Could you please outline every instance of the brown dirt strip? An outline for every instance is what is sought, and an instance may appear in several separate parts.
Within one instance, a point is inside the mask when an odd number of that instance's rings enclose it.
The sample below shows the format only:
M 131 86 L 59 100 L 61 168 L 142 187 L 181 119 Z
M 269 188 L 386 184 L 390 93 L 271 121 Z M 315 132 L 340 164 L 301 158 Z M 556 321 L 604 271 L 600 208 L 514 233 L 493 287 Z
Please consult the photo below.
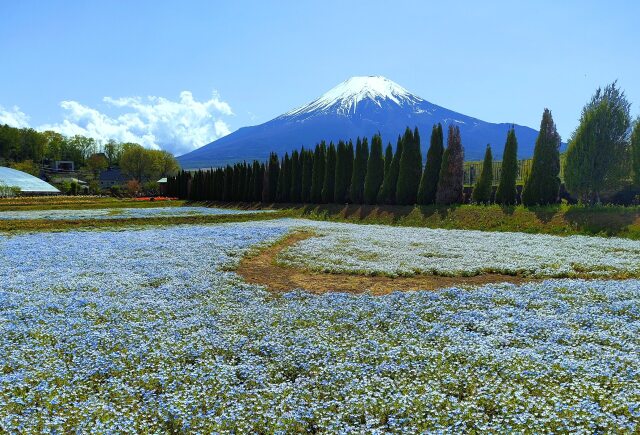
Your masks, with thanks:
M 397 290 L 401 291 L 416 290 L 433 290 L 457 286 L 475 287 L 493 283 L 511 283 L 518 284 L 526 282 L 536 281 L 536 279 L 518 276 L 498 274 L 484 274 L 473 276 L 464 276 L 454 277 L 422 274 L 406 277 L 371 276 L 351 274 L 337 274 L 311 271 L 299 268 L 280 265 L 276 263 L 276 257 L 283 250 L 301 241 L 314 236 L 314 233 L 299 231 L 288 235 L 273 245 L 260 250 L 254 255 L 245 256 L 241 261 L 236 271 L 246 282 L 265 286 L 273 292 L 286 292 L 295 289 L 302 289 L 318 294 L 330 292 L 338 292 L 361 293 L 369 290 L 374 295 L 383 295 Z

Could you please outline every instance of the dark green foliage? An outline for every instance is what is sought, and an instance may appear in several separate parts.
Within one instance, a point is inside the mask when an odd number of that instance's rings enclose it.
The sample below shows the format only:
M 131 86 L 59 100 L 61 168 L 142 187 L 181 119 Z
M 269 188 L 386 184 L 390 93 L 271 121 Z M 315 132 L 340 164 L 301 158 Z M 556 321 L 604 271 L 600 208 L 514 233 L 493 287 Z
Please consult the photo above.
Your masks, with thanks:
M 473 202 L 483 204 L 489 204 L 491 201 L 493 178 L 493 162 L 492 153 L 490 145 L 487 145 L 482 168 L 481 174 L 473 190 L 472 197 Z
M 425 205 L 435 203 L 438 183 L 444 150 L 442 125 L 439 122 L 438 126 L 434 125 L 432 131 L 429 149 L 427 153 L 427 158 L 424 171 L 421 180 L 417 200 L 418 204 Z
M 322 203 L 322 192 L 324 181 L 326 162 L 326 158 L 327 150 L 324 141 L 317 145 L 314 152 L 312 172 L 312 178 L 310 200 L 313 203 Z
M 225 168 L 224 174 L 223 189 L 223 193 L 222 197 L 223 201 L 233 201 L 233 168 L 228 164 Z
M 508 131 L 504 150 L 499 183 L 496 191 L 495 202 L 504 205 L 515 205 L 517 198 L 516 180 L 518 173 L 517 146 L 517 140 L 513 126 Z
M 347 145 L 346 159 L 345 160 L 346 163 L 345 174 L 346 181 L 345 198 L 346 203 L 351 201 L 350 196 L 350 189 L 354 163 L 354 147 L 353 143 L 350 139 Z
M 265 168 L 264 164 L 260 164 L 256 159 L 253 164 L 253 170 L 254 174 L 253 181 L 252 201 L 261 201 L 263 188 L 264 172 Z
M 336 148 L 334 144 L 330 142 L 327 152 L 325 167 L 325 172 L 321 198 L 323 203 L 330 203 L 334 201 L 335 178 L 336 168 Z
M 631 146 L 632 158 L 633 170 L 634 182 L 636 187 L 640 187 L 640 117 L 636 120 L 631 139 Z
M 289 202 L 292 180 L 291 175 L 292 167 L 291 160 L 288 153 L 286 153 L 282 161 L 281 168 L 278 181 L 278 189 L 276 197 L 278 202 Z
M 313 157 L 313 152 L 310 150 L 303 150 L 301 154 L 302 158 L 302 175 L 301 198 L 301 202 L 308 203 L 310 200 L 312 183 Z
M 383 182 L 380 191 L 378 199 L 378 203 L 385 204 L 395 204 L 395 196 L 400 164 L 400 160 L 403 149 L 403 142 L 401 137 L 399 135 L 397 143 L 396 151 L 391 160 L 388 170 L 385 171 Z
M 391 142 L 389 142 L 385 150 L 384 163 L 384 175 L 386 175 L 390 170 L 391 165 L 393 158 L 393 148 Z
M 382 154 L 382 140 L 380 134 L 376 134 L 372 139 L 371 152 L 368 157 L 364 186 L 364 202 L 368 204 L 375 204 L 377 199 L 378 193 L 382 184 L 384 176 L 384 167 L 385 163 Z M 391 155 L 391 148 L 389 144 L 389 152 Z M 366 142 L 363 143 L 366 147 Z
M 276 201 L 277 195 L 277 188 L 279 177 L 280 167 L 280 163 L 278 157 L 276 153 L 271 153 L 265 171 L 265 176 L 263 190 L 263 202 L 272 202 Z
M 339 141 L 336 152 L 335 180 L 333 201 L 340 203 L 346 200 L 348 185 L 351 175 L 348 171 L 350 157 L 349 157 L 347 145 L 343 141 Z
M 558 202 L 560 185 L 560 180 L 559 176 L 560 168 L 560 159 L 559 148 L 561 140 L 549 109 L 545 109 L 543 113 L 540 129 L 535 145 L 531 171 L 525 183 L 522 193 L 522 202 L 525 206 L 540 205 L 545 205 Z
M 291 178 L 290 201 L 296 203 L 301 201 L 302 177 L 302 169 L 301 164 L 300 153 L 295 149 L 292 154 L 291 163 Z M 304 152 L 304 148 L 302 151 Z
M 464 150 L 461 141 L 460 132 L 458 127 L 449 126 L 448 133 L 447 147 L 443 154 L 440 176 L 436 196 L 436 203 L 444 205 L 457 204 L 463 202 L 463 178 L 464 174 L 463 170 L 464 154 Z
M 412 205 L 416 203 L 417 199 L 417 194 L 422 172 L 422 160 L 420 146 L 420 139 L 417 127 L 414 132 L 407 126 L 403 139 L 403 152 L 400 159 L 398 179 L 396 187 L 396 204 L 401 205 Z
M 356 142 L 355 157 L 351 179 L 350 194 L 350 200 L 354 203 L 362 203 L 364 198 L 364 185 L 367 167 L 368 153 L 369 153 L 368 146 L 368 142 L 366 138 L 361 141 L 359 137 Z
M 579 125 L 572 135 L 566 155 L 564 178 L 567 189 L 583 201 L 591 204 L 600 202 L 600 195 L 602 191 L 619 187 L 623 179 L 630 174 L 630 157 L 628 151 L 629 132 L 631 124 L 630 105 L 625 95 L 614 82 L 603 89 L 599 88 L 590 101 L 583 109 Z

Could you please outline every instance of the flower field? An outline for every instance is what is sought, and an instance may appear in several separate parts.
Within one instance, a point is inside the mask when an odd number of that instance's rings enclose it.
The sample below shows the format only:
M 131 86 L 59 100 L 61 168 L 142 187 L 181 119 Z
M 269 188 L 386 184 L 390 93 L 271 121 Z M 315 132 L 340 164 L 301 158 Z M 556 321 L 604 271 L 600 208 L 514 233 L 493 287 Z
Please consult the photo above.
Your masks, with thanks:
M 0 220 L 33 220 L 37 219 L 54 220 L 73 220 L 96 219 L 121 219 L 166 217 L 199 216 L 224 215 L 255 213 L 255 211 L 237 210 L 224 208 L 196 207 L 182 206 L 184 207 L 161 207 L 139 208 L 84 209 L 78 210 L 43 210 L 21 211 L 10 211 L 0 212 Z M 271 210 L 260 210 L 260 212 L 268 212 Z
M 246 284 L 232 270 L 244 254 L 262 244 L 272 243 L 296 227 L 311 228 L 322 236 L 292 248 L 282 261 L 335 268 L 357 253 L 372 251 L 369 267 L 377 273 L 404 273 L 414 267 L 421 252 L 462 252 L 456 244 L 471 243 L 469 251 L 483 249 L 475 262 L 469 253 L 443 272 L 472 271 L 492 253 L 505 261 L 525 261 L 527 270 L 546 271 L 540 253 L 548 251 L 549 263 L 584 257 L 580 264 L 601 273 L 602 266 L 634 270 L 637 245 L 614 239 L 572 240 L 582 245 L 560 257 L 567 247 L 553 249 L 558 240 L 505 234 L 510 242 L 500 243 L 489 234 L 462 231 L 445 233 L 447 248 L 434 248 L 437 235 L 425 230 L 363 227 L 293 220 L 277 220 L 215 225 L 169 226 L 151 229 L 24 234 L 0 238 L 0 433 L 289 433 L 293 432 L 504 433 L 638 433 L 640 429 L 640 281 L 555 279 L 518 286 L 508 284 L 430 292 L 397 292 L 381 297 L 332 293 L 317 297 L 298 290 L 276 297 L 260 287 Z M 360 271 L 365 260 L 360 261 L 341 270 Z
M 444 275 L 472 275 L 491 272 L 512 275 L 516 274 L 534 277 L 573 277 L 577 275 L 593 277 L 640 276 L 640 242 L 626 239 L 579 236 L 562 237 L 550 235 L 518 233 L 395 227 L 376 225 L 332 224 L 316 223 L 311 228 L 321 236 L 305 240 L 282 253 L 278 259 L 282 264 L 306 267 L 310 269 L 335 273 L 380 274 L 394 276 L 421 273 Z

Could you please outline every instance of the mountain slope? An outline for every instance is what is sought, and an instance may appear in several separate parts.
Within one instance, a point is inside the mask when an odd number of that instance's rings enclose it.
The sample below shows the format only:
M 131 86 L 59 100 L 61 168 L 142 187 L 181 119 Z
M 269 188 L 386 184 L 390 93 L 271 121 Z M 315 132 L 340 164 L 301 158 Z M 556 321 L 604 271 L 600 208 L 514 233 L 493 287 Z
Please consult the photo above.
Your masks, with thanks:
M 432 125 L 439 122 L 446 128 L 450 124 L 457 125 L 461 131 L 466 160 L 480 160 L 484 154 L 486 144 L 491 143 L 496 159 L 501 159 L 507 132 L 511 124 L 505 123 L 499 124 L 489 123 L 440 107 L 412 94 L 392 81 L 380 76 L 352 77 L 308 104 L 293 110 L 261 125 L 242 128 L 224 137 L 178 158 L 183 168 L 189 169 L 216 166 L 237 161 L 259 159 L 264 161 L 272 150 L 280 155 L 303 146 L 312 147 L 321 140 L 332 141 L 354 139 L 358 137 L 370 137 L 377 132 L 381 133 L 384 143 L 391 142 L 394 146 L 398 135 L 404 132 L 406 127 L 418 127 L 421 133 L 423 158 L 425 157 Z M 519 146 L 519 158 L 532 157 L 537 131 L 528 127 L 515 125 Z

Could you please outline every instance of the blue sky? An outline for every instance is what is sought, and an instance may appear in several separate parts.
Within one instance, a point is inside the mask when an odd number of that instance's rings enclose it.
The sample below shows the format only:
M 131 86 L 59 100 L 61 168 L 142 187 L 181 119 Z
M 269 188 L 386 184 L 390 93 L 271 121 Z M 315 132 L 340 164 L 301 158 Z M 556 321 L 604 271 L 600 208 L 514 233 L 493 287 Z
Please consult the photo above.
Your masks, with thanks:
M 160 145 L 179 154 L 245 125 L 259 124 L 317 97 L 340 82 L 354 75 L 383 75 L 433 103 L 491 122 L 513 122 L 537 128 L 544 106 L 552 110 L 561 135 L 566 139 L 577 124 L 581 108 L 597 87 L 617 79 L 633 104 L 632 114 L 640 114 L 640 31 L 636 20 L 640 15 L 640 1 L 429 2 L 425 1 L 236 1 L 222 2 L 200 1 L 20 1 L 0 2 L 0 120 L 40 128 L 55 128 L 67 134 L 75 132 L 137 140 L 149 146 Z

